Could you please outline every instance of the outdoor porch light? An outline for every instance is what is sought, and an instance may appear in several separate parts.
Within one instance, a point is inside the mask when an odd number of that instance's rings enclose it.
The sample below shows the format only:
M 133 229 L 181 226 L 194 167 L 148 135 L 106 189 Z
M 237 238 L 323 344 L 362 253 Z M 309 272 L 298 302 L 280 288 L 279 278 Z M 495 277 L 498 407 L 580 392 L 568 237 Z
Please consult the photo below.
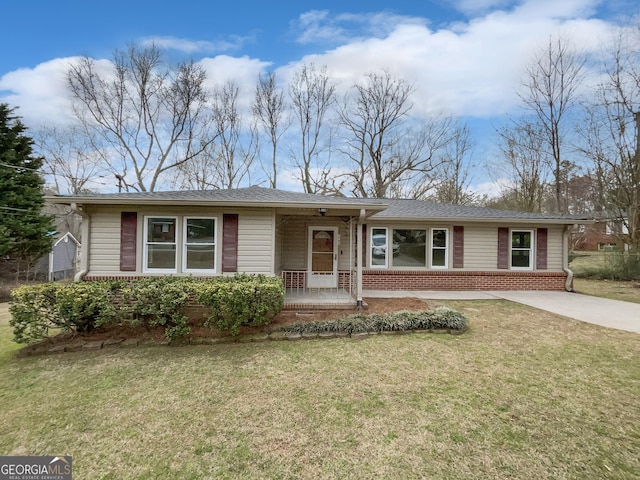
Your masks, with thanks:
M 321 208 L 320 207 L 319 212 L 321 216 L 325 216 L 327 212 L 327 209 L 325 208 Z

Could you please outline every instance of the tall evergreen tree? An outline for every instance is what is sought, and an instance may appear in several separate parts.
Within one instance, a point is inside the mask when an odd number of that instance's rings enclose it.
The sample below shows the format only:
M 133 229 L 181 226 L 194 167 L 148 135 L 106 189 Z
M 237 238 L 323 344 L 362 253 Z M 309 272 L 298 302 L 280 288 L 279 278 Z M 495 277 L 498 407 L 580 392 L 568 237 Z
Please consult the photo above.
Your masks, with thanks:
M 40 213 L 44 204 L 43 191 L 43 180 L 38 173 L 44 159 L 33 155 L 33 140 L 25 134 L 26 128 L 7 104 L 0 104 L 0 263 L 13 263 L 17 268 L 17 275 L 28 274 L 30 269 L 38 258 L 51 250 L 51 233 L 54 229 L 52 217 Z M 6 265 L 1 269 L 7 274 Z

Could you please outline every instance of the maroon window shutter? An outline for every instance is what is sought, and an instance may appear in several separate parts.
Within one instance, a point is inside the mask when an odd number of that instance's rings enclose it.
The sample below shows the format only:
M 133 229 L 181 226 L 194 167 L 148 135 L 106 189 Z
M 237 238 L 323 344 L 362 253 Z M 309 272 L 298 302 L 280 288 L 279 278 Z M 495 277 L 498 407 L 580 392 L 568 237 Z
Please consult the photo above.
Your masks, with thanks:
M 509 269 L 509 229 L 504 227 L 498 227 L 498 252 L 497 269 Z
M 548 236 L 548 232 L 547 228 L 538 228 L 536 236 L 536 269 L 543 270 L 547 270 L 547 252 Z
M 464 226 L 453 226 L 453 268 L 464 268 Z
M 120 271 L 136 271 L 136 256 L 137 234 L 137 212 L 121 212 L 121 219 L 120 252 Z
M 222 272 L 238 272 L 238 214 L 223 214 L 222 257 Z
M 368 260 L 367 257 L 367 225 L 363 223 L 362 228 L 362 261 L 363 265 L 362 266 L 364 269 L 367 265 Z

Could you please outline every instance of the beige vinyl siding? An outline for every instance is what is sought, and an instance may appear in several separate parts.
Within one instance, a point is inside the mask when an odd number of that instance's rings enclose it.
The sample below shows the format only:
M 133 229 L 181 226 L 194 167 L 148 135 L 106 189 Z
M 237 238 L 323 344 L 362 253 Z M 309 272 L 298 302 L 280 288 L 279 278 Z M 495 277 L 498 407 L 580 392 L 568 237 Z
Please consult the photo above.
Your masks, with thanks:
M 239 272 L 273 274 L 285 270 L 307 270 L 308 226 L 338 226 L 340 236 L 338 269 L 349 269 L 351 260 L 349 223 L 334 217 L 278 216 L 276 234 L 276 216 L 273 209 L 215 209 L 199 207 L 144 207 L 138 208 L 113 206 L 109 207 L 91 207 L 88 212 L 91 216 L 89 263 L 89 276 L 133 276 L 142 274 L 144 216 L 213 216 L 218 219 L 217 272 L 221 270 L 221 221 L 223 213 L 239 213 L 238 250 L 238 268 Z M 501 226 L 536 230 L 535 227 L 516 227 L 507 224 L 475 224 L 455 223 L 464 226 L 464 271 L 492 271 L 497 269 L 497 229 Z M 137 211 L 138 221 L 137 267 L 135 272 L 120 272 L 120 216 L 123 211 Z M 547 271 L 562 271 L 562 248 L 563 226 L 549 226 L 548 231 L 548 248 Z M 453 224 L 436 222 L 423 223 L 417 222 L 404 223 L 396 222 L 366 221 L 368 227 L 409 228 L 414 229 L 449 228 L 449 265 L 451 270 L 453 250 Z
M 476 271 L 497 270 L 497 249 L 498 225 L 482 225 L 474 226 L 464 225 L 464 270 Z
M 562 243 L 563 233 L 563 228 L 561 227 L 554 226 L 548 228 L 548 229 L 547 270 L 556 271 L 562 271 L 563 249 Z
M 497 236 L 499 227 L 508 227 L 512 229 L 536 230 L 537 226 L 516 226 L 504 224 L 475 224 L 455 223 L 464 227 L 464 268 L 455 270 L 468 271 L 497 271 Z M 561 225 L 548 227 L 547 271 L 562 271 L 562 241 L 563 229 Z M 453 224 L 441 223 L 427 223 L 367 222 L 368 228 L 379 227 L 417 229 L 445 228 L 449 228 L 449 246 L 448 250 L 450 271 L 453 260 Z
M 493 270 L 497 269 L 497 232 L 499 227 L 507 227 L 507 225 L 501 224 L 489 225 L 465 226 L 464 261 L 464 269 L 477 271 L 486 270 Z M 562 271 L 562 239 L 563 231 L 562 227 L 553 226 L 548 228 L 547 251 L 547 271 Z M 534 230 L 534 243 L 536 227 L 528 226 L 510 226 L 510 230 Z M 534 245 L 534 256 L 535 254 L 535 243 Z
M 274 227 L 275 231 L 274 259 L 275 274 L 282 271 L 283 253 L 281 248 L 283 235 L 282 232 L 282 228 L 277 227 L 282 223 L 283 219 L 281 215 L 277 215 L 275 221 Z
M 272 209 L 255 210 L 243 209 L 215 209 L 200 207 L 181 208 L 177 207 L 138 208 L 132 207 L 95 207 L 90 210 L 91 222 L 89 261 L 89 276 L 133 276 L 142 274 L 144 220 L 145 216 L 173 217 L 194 216 L 213 217 L 217 218 L 217 256 L 216 260 L 217 274 L 221 274 L 222 213 L 239 213 L 238 238 L 238 272 L 273 274 L 273 266 L 275 217 Z M 136 268 L 136 272 L 120 272 L 120 217 L 122 211 L 131 212 L 136 211 L 138 218 Z M 180 267 L 181 259 L 182 219 L 179 224 L 178 263 Z
M 296 217 L 285 217 L 280 227 L 282 243 L 278 246 L 282 257 L 282 270 L 306 270 L 306 264 L 307 232 L 305 219 Z
M 91 222 L 89 255 L 90 275 L 119 275 L 126 272 L 120 272 L 120 230 L 121 210 L 116 210 L 110 209 L 91 213 Z M 128 274 L 135 274 L 135 272 L 128 272 Z
M 464 230 L 464 270 L 495 270 L 498 263 L 498 227 L 507 227 L 513 230 L 534 230 L 534 243 L 535 241 L 535 232 L 538 227 L 537 225 L 524 225 L 512 226 L 495 224 L 497 225 L 481 225 L 471 226 L 465 225 Z M 562 271 L 562 227 L 553 226 L 547 228 L 547 271 Z M 534 245 L 534 256 L 535 254 L 535 244 Z
M 271 209 L 266 210 L 244 210 L 238 211 L 239 215 L 238 234 L 238 271 L 243 273 L 264 274 L 274 274 L 274 257 L 275 215 Z

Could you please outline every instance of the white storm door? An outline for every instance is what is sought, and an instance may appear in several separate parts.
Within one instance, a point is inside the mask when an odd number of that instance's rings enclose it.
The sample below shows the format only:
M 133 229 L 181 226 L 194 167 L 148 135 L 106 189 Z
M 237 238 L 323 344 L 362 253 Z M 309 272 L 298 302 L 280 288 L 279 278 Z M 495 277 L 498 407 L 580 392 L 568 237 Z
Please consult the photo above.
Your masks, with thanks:
M 338 259 L 338 227 L 309 227 L 308 250 L 308 261 L 307 288 L 336 288 L 338 284 L 337 259 Z

